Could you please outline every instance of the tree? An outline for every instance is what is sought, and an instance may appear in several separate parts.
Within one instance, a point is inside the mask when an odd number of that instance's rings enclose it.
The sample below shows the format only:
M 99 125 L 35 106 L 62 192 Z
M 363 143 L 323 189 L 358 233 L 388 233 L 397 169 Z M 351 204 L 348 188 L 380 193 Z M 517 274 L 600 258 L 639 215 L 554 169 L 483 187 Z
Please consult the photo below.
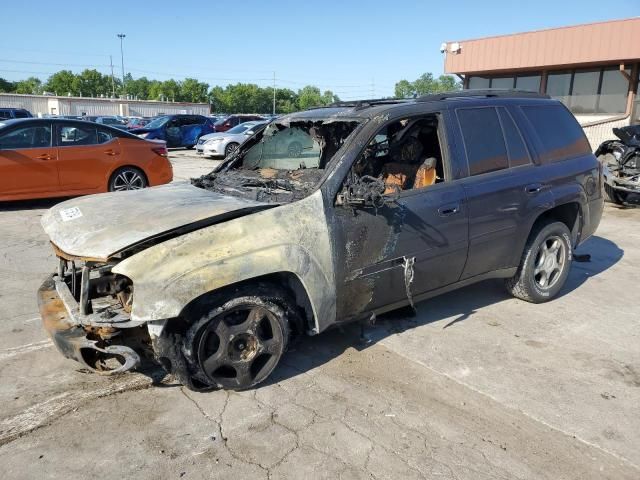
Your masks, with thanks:
M 35 77 L 30 77 L 25 80 L 21 80 L 15 83 L 15 92 L 19 94 L 41 94 L 43 90 L 42 85 L 42 81 Z
M 153 98 L 150 93 L 151 82 L 144 76 L 134 80 L 130 73 L 125 75 L 126 89 L 127 93 L 135 98 L 140 99 L 151 99 Z
M 207 93 L 209 85 L 192 78 L 187 78 L 181 82 L 180 89 L 180 101 L 199 103 L 198 102 L 207 102 Z
M 110 77 L 106 76 L 94 69 L 87 69 L 77 75 L 73 83 L 74 90 L 78 95 L 85 96 L 94 96 L 105 95 L 110 96 L 111 92 L 111 81 Z
M 0 78 L 0 92 L 5 93 L 9 93 L 14 92 L 16 87 L 15 83 L 7 80 L 3 78 Z
M 431 73 L 424 73 L 417 79 L 413 83 L 403 79 L 396 83 L 395 88 L 395 94 L 396 98 L 408 98 L 430 94 L 458 90 L 461 88 L 461 84 L 452 77 L 447 75 L 440 75 L 436 80 Z
M 314 86 L 309 86 L 304 87 L 298 91 L 298 106 L 300 110 L 305 110 L 312 107 L 320 106 L 324 104 L 322 96 L 319 88 Z
M 62 70 L 50 76 L 45 85 L 45 90 L 56 94 L 57 95 L 65 95 L 69 94 L 76 95 L 79 93 L 75 89 L 74 83 L 76 79 L 76 75 L 69 70 Z

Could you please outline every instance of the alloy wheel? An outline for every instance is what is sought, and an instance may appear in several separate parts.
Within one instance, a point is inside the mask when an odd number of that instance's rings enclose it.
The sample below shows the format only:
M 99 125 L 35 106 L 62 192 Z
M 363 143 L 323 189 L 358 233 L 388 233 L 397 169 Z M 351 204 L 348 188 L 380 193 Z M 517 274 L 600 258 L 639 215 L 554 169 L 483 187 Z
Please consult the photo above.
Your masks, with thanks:
M 118 172 L 112 183 L 112 191 L 138 190 L 146 187 L 146 182 L 143 176 L 138 171 L 131 169 L 125 169 Z
M 565 267 L 566 252 L 566 248 L 564 243 L 559 236 L 553 235 L 546 238 L 540 245 L 536 256 L 533 273 L 535 281 L 539 289 L 546 290 L 551 289 L 556 283 L 561 276 Z

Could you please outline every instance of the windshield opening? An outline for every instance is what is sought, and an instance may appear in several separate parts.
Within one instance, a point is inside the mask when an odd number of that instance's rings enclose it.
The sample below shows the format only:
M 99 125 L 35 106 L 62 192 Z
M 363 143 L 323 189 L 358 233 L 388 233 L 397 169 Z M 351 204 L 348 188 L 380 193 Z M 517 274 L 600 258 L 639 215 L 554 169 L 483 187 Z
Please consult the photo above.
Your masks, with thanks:
M 257 133 L 243 144 L 212 173 L 191 181 L 195 186 L 223 193 L 262 201 L 277 202 L 290 202 L 307 196 L 317 187 L 324 175 L 325 169 L 331 159 L 354 131 L 359 122 L 358 120 L 329 118 L 316 120 L 292 119 L 251 126 Z
M 163 127 L 169 120 L 170 117 L 166 116 L 162 117 L 160 117 L 153 120 L 146 125 L 145 128 L 152 129 Z

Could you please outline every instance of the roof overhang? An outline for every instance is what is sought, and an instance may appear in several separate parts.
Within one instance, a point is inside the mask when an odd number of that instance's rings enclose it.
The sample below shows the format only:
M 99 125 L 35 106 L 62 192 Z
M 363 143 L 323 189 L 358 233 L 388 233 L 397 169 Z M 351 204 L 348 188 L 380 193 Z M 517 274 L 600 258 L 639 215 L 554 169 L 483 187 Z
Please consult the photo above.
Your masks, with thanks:
M 507 71 L 522 71 L 546 68 L 559 68 L 573 66 L 583 66 L 619 63 L 631 63 L 640 59 L 640 17 L 628 19 L 588 24 L 559 28 L 453 42 L 446 42 L 445 73 L 461 74 Z

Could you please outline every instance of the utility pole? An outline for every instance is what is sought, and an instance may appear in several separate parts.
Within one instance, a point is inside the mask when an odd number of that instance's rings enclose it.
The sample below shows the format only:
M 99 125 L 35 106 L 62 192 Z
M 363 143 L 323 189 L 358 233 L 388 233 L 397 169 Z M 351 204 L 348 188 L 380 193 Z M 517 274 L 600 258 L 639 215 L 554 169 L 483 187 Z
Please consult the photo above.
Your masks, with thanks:
M 125 78 L 124 60 L 123 57 L 123 40 L 126 36 L 125 34 L 121 33 L 116 35 L 118 36 L 116 37 L 120 38 L 121 48 L 121 59 L 122 73 L 123 93 L 126 93 Z
M 272 113 L 275 117 L 276 111 L 276 81 L 275 70 L 273 73 L 273 109 Z
M 112 92 L 112 97 L 115 98 L 115 88 L 114 73 L 113 66 L 112 55 L 110 55 L 110 60 L 111 74 Z

